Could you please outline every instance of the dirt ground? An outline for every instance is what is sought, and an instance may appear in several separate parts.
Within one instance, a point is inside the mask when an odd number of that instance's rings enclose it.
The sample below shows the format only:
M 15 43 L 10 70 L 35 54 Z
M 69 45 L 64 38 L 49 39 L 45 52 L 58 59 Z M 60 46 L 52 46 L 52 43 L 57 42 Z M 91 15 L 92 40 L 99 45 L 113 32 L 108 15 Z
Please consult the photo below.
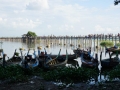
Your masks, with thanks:
M 0 85 L 0 90 L 120 90 L 120 83 L 108 83 L 104 85 L 98 85 L 100 86 L 96 85 L 89 85 L 85 83 L 79 83 L 69 87 L 63 86 L 59 86 L 55 84 L 52 82 L 45 81 L 45 80 L 40 77 L 35 76 L 31 78 L 26 82 L 18 83 L 13 83 L 1 82 Z

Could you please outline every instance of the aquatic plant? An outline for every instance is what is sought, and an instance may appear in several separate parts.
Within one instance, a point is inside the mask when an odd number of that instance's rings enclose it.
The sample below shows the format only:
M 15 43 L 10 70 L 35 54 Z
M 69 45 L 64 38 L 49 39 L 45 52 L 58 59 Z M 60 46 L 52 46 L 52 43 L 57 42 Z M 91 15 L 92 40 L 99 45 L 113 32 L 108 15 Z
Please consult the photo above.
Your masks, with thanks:
M 115 44 L 111 41 L 101 41 L 100 45 L 103 47 L 108 46 L 106 47 L 110 47 L 114 45 Z

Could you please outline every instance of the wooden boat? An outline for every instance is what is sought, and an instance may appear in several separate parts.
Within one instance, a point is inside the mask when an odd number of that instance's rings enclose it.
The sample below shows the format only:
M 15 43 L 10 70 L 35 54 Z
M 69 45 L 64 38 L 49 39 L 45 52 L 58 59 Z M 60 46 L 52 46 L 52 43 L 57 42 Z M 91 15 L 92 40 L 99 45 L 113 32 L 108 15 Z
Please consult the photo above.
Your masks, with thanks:
M 1 62 L 2 66 L 6 66 L 19 64 L 19 62 L 12 62 L 7 55 L 8 54 L 3 54 L 3 58 Z M 8 58 L 7 60 L 5 59 Z
M 118 49 L 118 46 L 114 45 L 113 47 L 107 48 L 105 45 L 105 49 L 107 52 L 112 51 Z
M 79 64 L 77 60 L 76 59 L 69 61 L 68 59 L 66 66 L 71 67 L 75 68 L 73 67 L 79 67 Z
M 118 53 L 120 53 L 120 49 L 118 49 L 118 46 L 114 45 L 113 47 L 107 48 L 105 45 L 105 56 L 107 52 L 108 53 L 111 52 L 116 53 L 118 50 Z
M 84 51 L 83 50 L 78 48 L 73 50 L 74 54 L 78 55 L 82 55 L 80 54 Z
M 98 67 L 98 60 L 97 53 L 95 58 L 93 57 L 90 59 L 85 59 L 84 57 L 84 53 L 82 53 L 80 59 L 81 57 L 81 61 L 82 65 L 81 66 L 83 67 L 94 68 Z
M 32 67 L 33 68 L 39 66 L 39 61 L 36 55 L 35 51 L 34 49 L 34 54 L 35 58 L 34 59 L 30 59 L 33 61 L 28 61 L 28 57 L 27 56 L 23 56 L 26 58 L 22 58 L 22 59 L 19 65 L 23 67 L 23 68 L 27 68 Z
M 43 63 L 46 61 L 51 59 L 50 55 L 48 54 L 47 53 L 45 48 L 44 47 L 45 52 L 39 50 L 41 49 L 38 49 L 38 56 L 37 56 L 40 62 Z
M 112 51 L 110 52 L 112 52 L 111 55 L 115 55 L 117 51 L 118 54 L 120 54 L 120 49 L 116 49 Z
M 78 57 L 82 54 L 80 53 L 85 53 L 87 55 L 89 53 L 91 53 L 91 48 L 90 50 L 86 49 L 88 50 L 83 50 L 78 48 L 73 50 L 74 54 L 76 54 L 77 58 Z M 85 55 L 84 54 L 84 56 L 85 56 Z
M 61 60 L 58 59 L 58 57 L 60 53 L 61 50 L 61 48 L 57 57 L 52 59 L 45 62 L 44 67 L 49 69 L 58 67 L 65 66 L 68 60 L 68 54 L 66 49 L 66 58 L 61 58 Z
M 3 58 L 3 53 L 4 55 L 3 50 L 4 49 L 0 49 L 0 60 L 4 59 Z
M 66 58 L 66 55 L 65 54 L 61 55 L 60 56 L 60 52 L 58 55 L 47 54 L 46 49 L 44 47 L 45 52 L 40 52 L 39 48 L 38 51 L 38 58 L 39 56 L 40 60 L 44 60 L 46 58 L 54 58 L 58 57 L 59 60 L 63 60 L 60 58 Z M 68 54 L 68 61 L 71 61 L 77 58 L 76 54 Z
M 102 69 L 109 69 L 113 68 L 119 64 L 120 62 L 120 60 L 118 56 L 118 53 L 116 53 L 116 57 L 112 57 L 115 55 L 110 54 L 110 51 L 109 54 L 110 57 L 106 59 L 102 59 L 102 53 L 101 51 L 100 57 L 100 61 Z
M 15 51 L 12 57 L 10 59 L 9 56 L 7 62 L 20 62 L 21 60 L 21 55 L 20 57 L 16 51 L 18 49 L 15 49 Z
M 72 60 L 76 59 L 77 55 L 76 57 L 76 54 L 68 54 L 68 61 L 74 61 Z M 66 58 L 66 55 L 59 55 L 58 59 L 59 57 L 59 59 L 62 58 Z M 52 58 L 58 57 L 57 56 L 57 55 L 48 55 Z

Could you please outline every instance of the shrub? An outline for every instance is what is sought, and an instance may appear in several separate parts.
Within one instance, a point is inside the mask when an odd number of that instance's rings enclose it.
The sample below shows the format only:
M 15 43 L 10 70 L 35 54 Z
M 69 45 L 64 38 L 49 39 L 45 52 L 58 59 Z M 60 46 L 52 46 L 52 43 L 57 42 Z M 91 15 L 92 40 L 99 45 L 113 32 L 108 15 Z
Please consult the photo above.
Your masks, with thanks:
M 103 41 L 99 44 L 104 47 L 106 46 L 110 47 L 113 46 L 113 42 L 111 41 Z

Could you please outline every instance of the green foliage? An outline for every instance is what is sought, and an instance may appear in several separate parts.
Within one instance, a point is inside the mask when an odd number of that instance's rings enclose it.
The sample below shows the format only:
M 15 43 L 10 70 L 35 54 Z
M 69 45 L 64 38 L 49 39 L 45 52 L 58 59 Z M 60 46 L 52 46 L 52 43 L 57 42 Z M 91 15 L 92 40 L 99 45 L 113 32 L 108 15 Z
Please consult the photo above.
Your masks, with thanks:
M 37 36 L 35 32 L 28 31 L 27 35 L 29 36 L 36 37 Z
M 26 81 L 29 79 L 27 78 L 34 75 L 37 76 L 35 75 L 40 76 L 42 76 L 45 80 L 52 81 L 61 82 L 66 84 L 70 84 L 71 82 L 71 84 L 79 82 L 88 82 L 92 80 L 95 80 L 97 76 L 98 78 L 99 72 L 95 69 L 85 68 L 81 67 L 77 68 L 67 67 L 61 67 L 53 70 L 45 71 L 43 70 L 45 69 L 38 68 L 40 67 L 26 69 L 21 67 L 22 66 L 16 65 L 10 65 L 12 66 L 8 66 L 4 67 L 0 66 L 0 80 L 10 80 L 10 82 L 17 82 Z M 113 80 L 117 78 L 120 79 L 120 65 L 117 66 L 113 69 L 109 71 L 104 72 L 103 75 L 108 77 L 108 80 Z M 45 88 L 42 86 L 41 84 L 41 88 Z
M 65 68 L 58 68 L 54 70 L 50 71 L 49 71 L 46 73 L 45 73 L 42 75 L 45 80 L 49 80 L 52 81 L 50 80 L 54 81 L 63 82 L 67 84 L 69 83 L 78 82 L 85 82 L 92 79 L 93 78 L 97 75 L 97 73 L 94 69 L 82 68 L 81 67 L 77 68 L 67 67 L 63 67 Z
M 12 65 L 4 67 L 0 66 L 0 80 L 4 80 L 8 79 L 13 82 L 24 81 L 26 81 L 28 78 L 28 76 L 32 75 L 31 69 L 25 69 L 21 67 L 18 65 Z
M 109 72 L 108 73 L 108 78 L 111 80 L 113 80 L 117 78 L 120 79 L 120 65 L 117 65 L 114 69 Z
M 106 47 L 104 46 L 110 47 L 114 45 L 112 41 L 103 41 L 99 44 L 103 47 Z
M 10 65 L 12 66 L 8 66 L 4 67 L 0 66 L 0 80 L 10 80 L 12 82 L 16 82 L 25 81 L 27 80 L 29 76 L 37 75 L 38 77 L 38 75 L 42 76 L 45 80 L 55 81 L 60 82 L 60 81 L 67 84 L 77 82 L 85 82 L 90 80 L 94 78 L 98 75 L 98 72 L 95 71 L 97 70 L 85 68 L 74 68 L 70 67 L 58 68 L 53 70 L 47 71 L 42 70 L 44 69 L 38 68 L 40 67 L 26 69 L 21 67 L 18 65 Z

